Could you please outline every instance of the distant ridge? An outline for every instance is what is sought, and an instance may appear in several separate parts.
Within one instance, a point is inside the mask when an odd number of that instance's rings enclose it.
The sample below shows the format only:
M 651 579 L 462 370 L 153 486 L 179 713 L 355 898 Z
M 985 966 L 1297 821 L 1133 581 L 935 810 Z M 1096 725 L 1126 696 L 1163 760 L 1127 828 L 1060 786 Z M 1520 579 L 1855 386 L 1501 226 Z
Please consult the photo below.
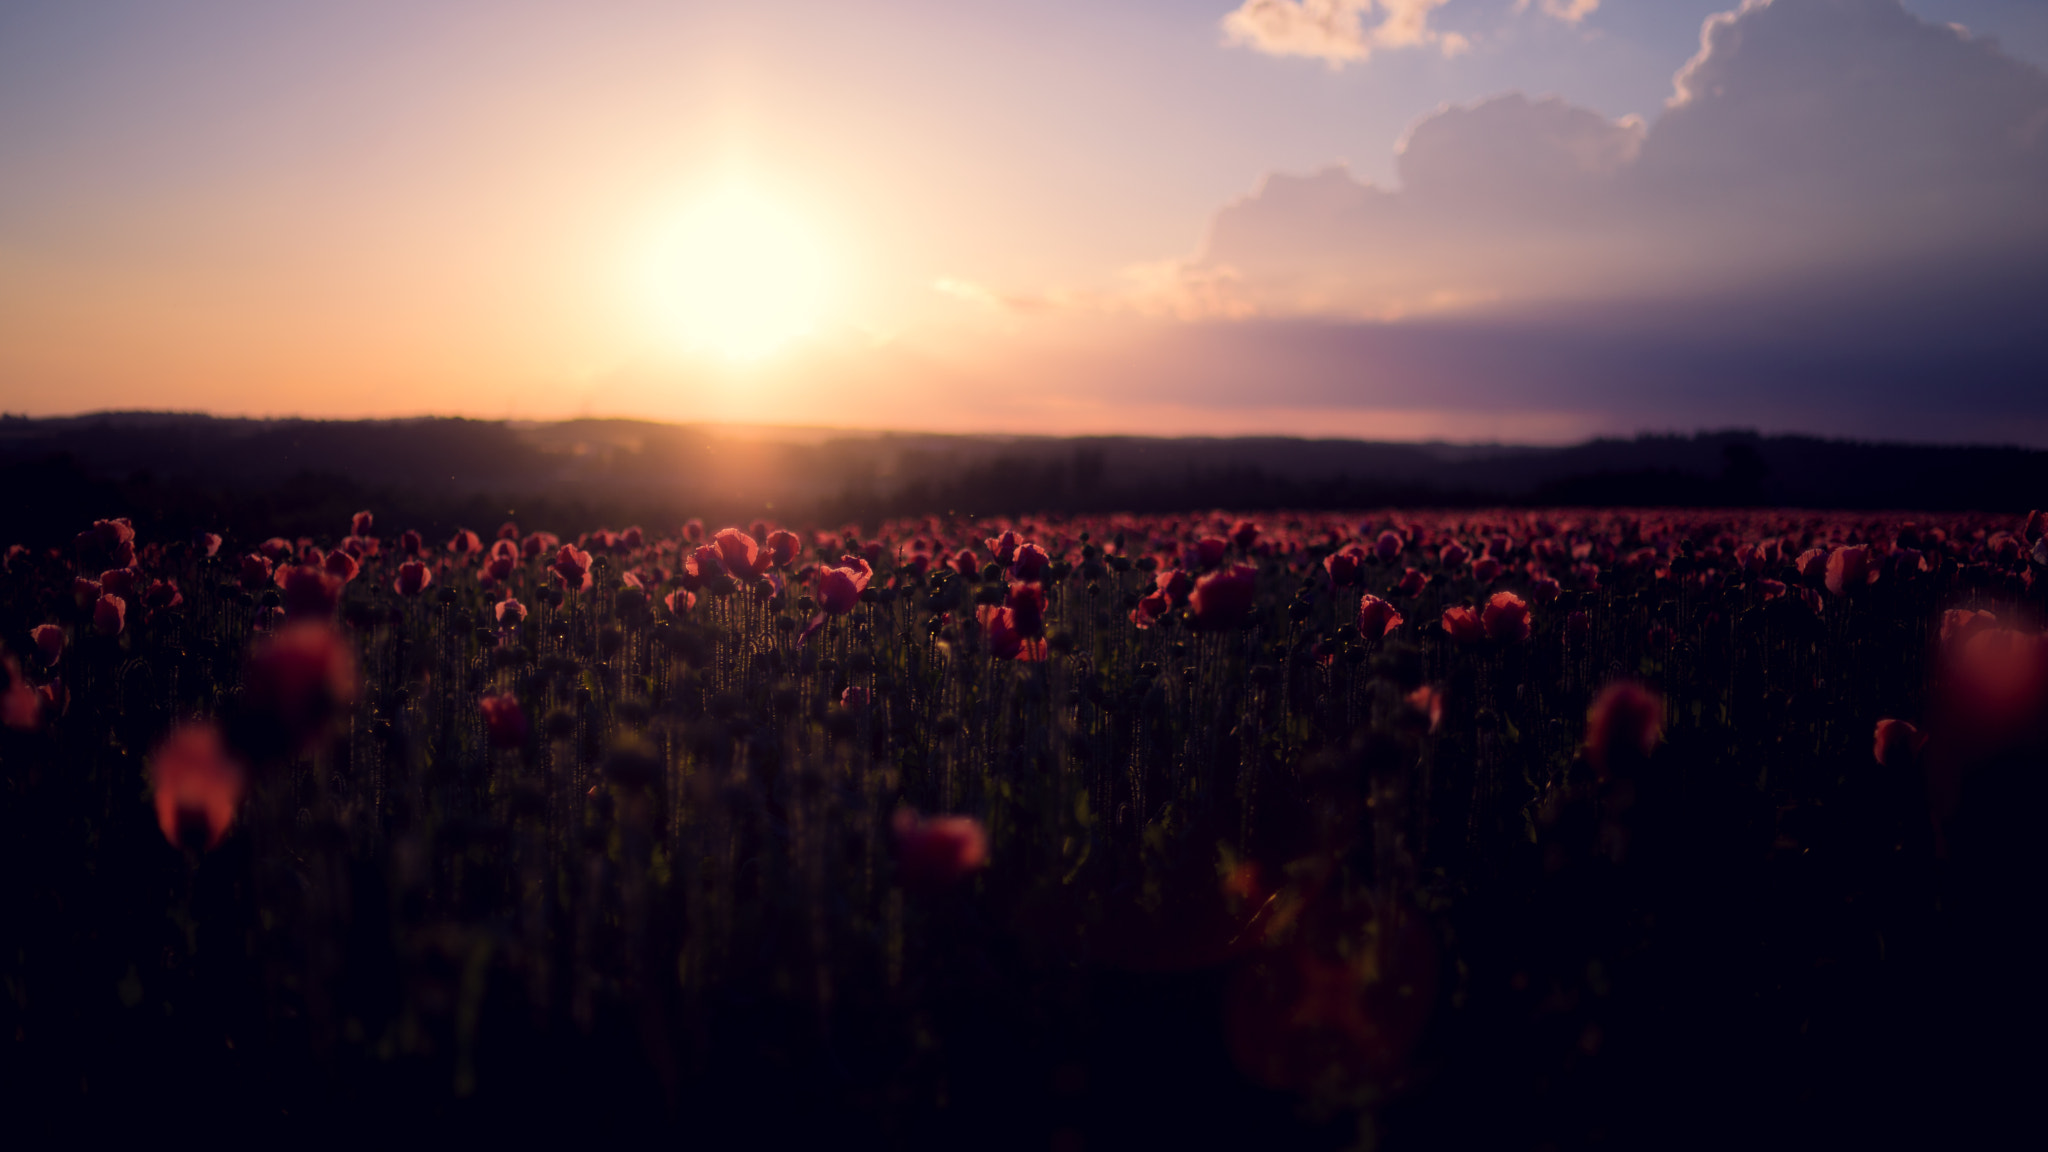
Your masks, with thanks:
M 1728 431 L 1596 440 L 1573 446 L 1460 445 L 1293 438 L 1016 437 L 689 425 L 603 418 L 544 423 L 447 418 L 359 421 L 224 418 L 182 413 L 119 412 L 50 419 L 0 418 L 0 468 L 16 498 L 0 522 L 10 542 L 75 531 L 78 517 L 126 513 L 176 526 L 319 532 L 364 504 L 426 528 L 553 516 L 663 524 L 690 516 L 838 521 L 930 513 L 1518 505 L 1582 505 L 2023 511 L 2048 499 L 2048 452 L 2022 448 L 1870 443 Z

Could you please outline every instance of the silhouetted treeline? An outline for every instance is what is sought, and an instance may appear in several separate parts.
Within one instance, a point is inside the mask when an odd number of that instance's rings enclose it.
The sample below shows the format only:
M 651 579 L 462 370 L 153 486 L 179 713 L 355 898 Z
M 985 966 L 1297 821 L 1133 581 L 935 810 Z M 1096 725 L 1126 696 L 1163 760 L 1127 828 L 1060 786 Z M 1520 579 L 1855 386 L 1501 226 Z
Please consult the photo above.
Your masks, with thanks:
M 286 535 L 327 531 L 364 506 L 425 529 L 488 528 L 509 517 L 532 526 L 609 522 L 669 526 L 687 517 L 866 523 L 898 515 L 1294 508 L 1544 506 L 1731 507 L 2023 511 L 2048 490 L 2048 452 L 2020 448 L 1859 443 L 1736 431 L 1597 440 L 1571 447 L 1467 446 L 1285 438 L 1001 437 L 721 428 L 605 419 L 536 424 L 458 419 L 379 421 L 243 420 L 172 414 L 116 413 L 53 420 L 0 419 L 0 478 L 15 497 L 0 514 L 0 533 L 9 542 L 48 542 L 68 535 L 80 521 L 126 514 L 162 535 L 203 529 Z

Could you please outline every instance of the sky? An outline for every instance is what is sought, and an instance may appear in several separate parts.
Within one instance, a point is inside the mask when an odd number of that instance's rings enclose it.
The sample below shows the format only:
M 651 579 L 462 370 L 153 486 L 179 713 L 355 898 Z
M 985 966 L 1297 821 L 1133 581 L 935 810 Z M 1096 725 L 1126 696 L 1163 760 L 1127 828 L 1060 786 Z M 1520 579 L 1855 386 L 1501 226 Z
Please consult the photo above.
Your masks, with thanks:
M 587 415 L 992 433 L 1288 434 L 1557 444 L 1602 434 L 1740 427 L 1861 438 L 2048 444 L 2048 5 L 2032 0 L 1503 0 L 1086 0 L 661 3 L 105 1 L 0 5 L 0 410 L 41 416 L 138 407 L 244 415 L 558 417 Z

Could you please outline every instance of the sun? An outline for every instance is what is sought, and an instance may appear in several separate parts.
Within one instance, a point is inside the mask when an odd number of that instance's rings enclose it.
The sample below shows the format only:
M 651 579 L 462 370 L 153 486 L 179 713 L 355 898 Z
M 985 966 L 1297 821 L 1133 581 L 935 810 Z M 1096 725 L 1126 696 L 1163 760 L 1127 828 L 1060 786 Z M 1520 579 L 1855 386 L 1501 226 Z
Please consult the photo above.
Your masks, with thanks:
M 742 362 L 761 359 L 802 339 L 814 329 L 822 307 L 827 265 L 816 235 L 804 221 L 769 198 L 746 187 L 734 185 L 707 195 L 680 217 L 666 241 L 659 246 L 655 277 L 658 310 L 663 326 L 688 349 Z

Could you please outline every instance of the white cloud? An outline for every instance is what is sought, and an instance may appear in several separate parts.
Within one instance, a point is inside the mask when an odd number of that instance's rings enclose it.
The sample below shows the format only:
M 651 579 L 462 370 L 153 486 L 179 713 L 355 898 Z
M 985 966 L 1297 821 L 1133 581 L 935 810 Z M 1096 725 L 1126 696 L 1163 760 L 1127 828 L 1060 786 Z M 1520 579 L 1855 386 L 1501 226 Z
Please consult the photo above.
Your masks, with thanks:
M 1460 34 L 1443 32 L 1429 25 L 1430 14 L 1447 0 L 1322 0 L 1246 0 L 1223 19 L 1227 42 L 1275 56 L 1302 56 L 1325 61 L 1334 68 L 1368 59 L 1375 50 L 1435 46 L 1448 57 L 1469 49 L 1469 41 Z M 1380 17 L 1375 24 L 1367 21 L 1376 9 Z
M 1535 5 L 1543 14 L 1575 26 L 1599 9 L 1602 0 L 1541 0 Z M 1516 0 L 1514 11 L 1519 14 L 1528 11 L 1532 5 L 1531 0 Z

